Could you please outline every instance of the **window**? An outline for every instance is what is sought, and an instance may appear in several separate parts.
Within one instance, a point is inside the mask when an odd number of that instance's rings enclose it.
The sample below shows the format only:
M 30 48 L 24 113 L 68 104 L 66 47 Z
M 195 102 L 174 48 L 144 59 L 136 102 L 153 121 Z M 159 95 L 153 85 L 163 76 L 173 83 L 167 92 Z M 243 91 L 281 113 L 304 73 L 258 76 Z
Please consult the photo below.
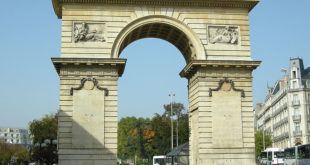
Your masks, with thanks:
M 295 94 L 293 96 L 293 103 L 296 104 L 297 104 L 299 99 L 298 100 L 298 96 L 299 95 Z
M 295 126 L 295 130 L 296 132 L 300 132 L 300 123 L 296 123 Z
M 308 104 L 310 104 L 310 94 L 308 94 Z
M 296 78 L 297 76 L 296 75 L 296 71 L 293 71 L 292 74 L 292 78 Z
M 293 89 L 297 89 L 297 82 L 295 81 L 293 81 Z
M 296 116 L 300 114 L 299 111 L 299 109 L 295 108 L 294 111 L 294 115 Z
M 4 135 L 6 138 L 7 134 L 7 133 L 5 133 Z

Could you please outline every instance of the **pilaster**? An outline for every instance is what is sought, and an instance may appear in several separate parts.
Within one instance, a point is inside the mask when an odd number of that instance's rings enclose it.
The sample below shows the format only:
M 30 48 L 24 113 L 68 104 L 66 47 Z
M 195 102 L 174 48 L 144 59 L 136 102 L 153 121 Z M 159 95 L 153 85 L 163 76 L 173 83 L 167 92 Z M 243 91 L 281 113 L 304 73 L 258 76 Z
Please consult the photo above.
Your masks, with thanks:
M 255 160 L 254 127 L 254 119 L 252 110 L 253 108 L 252 81 L 252 71 L 261 63 L 258 61 L 220 61 L 200 60 L 198 61 L 193 61 L 186 66 L 180 74 L 188 79 L 190 124 L 191 131 L 190 142 L 190 158 L 191 164 L 229 164 L 248 165 L 255 164 Z
M 55 67 L 60 78 L 60 105 L 58 113 L 58 143 L 59 165 L 71 165 L 94 164 L 107 165 L 116 164 L 117 160 L 117 125 L 118 115 L 117 111 L 118 103 L 118 79 L 123 73 L 126 61 L 125 59 L 73 58 L 52 58 Z

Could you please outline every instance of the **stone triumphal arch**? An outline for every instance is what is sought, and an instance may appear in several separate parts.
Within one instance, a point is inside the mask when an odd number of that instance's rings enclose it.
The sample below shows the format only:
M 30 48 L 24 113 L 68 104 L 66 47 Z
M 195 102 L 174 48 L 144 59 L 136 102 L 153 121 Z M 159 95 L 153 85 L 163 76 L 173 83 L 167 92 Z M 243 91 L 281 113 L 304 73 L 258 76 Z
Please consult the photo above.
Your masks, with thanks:
M 190 127 L 190 165 L 221 164 L 254 165 L 254 137 L 252 104 L 252 72 L 261 62 L 251 60 L 248 12 L 260 1 L 258 0 L 147 0 L 52 0 L 55 13 L 62 21 L 61 44 L 61 58 L 51 58 L 60 78 L 60 109 L 58 113 L 58 131 L 59 165 L 85 165 L 98 164 L 111 165 L 117 163 L 118 79 L 123 73 L 127 59 L 118 58 L 120 54 L 125 47 L 134 41 L 143 38 L 152 37 L 164 39 L 177 47 L 183 55 L 187 64 L 181 72 L 180 76 L 188 79 L 188 83 Z

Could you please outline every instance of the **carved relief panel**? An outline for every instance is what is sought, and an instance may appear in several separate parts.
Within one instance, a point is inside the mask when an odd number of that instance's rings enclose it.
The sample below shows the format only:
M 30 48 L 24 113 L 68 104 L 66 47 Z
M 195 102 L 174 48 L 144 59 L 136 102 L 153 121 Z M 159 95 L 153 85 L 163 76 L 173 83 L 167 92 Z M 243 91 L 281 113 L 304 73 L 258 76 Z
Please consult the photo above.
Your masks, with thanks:
M 240 29 L 238 26 L 226 25 L 208 25 L 207 28 L 207 32 L 209 44 L 216 44 L 235 45 L 239 45 L 240 43 Z
M 73 40 L 75 43 L 82 42 L 104 42 L 106 41 L 105 36 L 105 23 L 101 22 L 74 22 L 73 25 Z

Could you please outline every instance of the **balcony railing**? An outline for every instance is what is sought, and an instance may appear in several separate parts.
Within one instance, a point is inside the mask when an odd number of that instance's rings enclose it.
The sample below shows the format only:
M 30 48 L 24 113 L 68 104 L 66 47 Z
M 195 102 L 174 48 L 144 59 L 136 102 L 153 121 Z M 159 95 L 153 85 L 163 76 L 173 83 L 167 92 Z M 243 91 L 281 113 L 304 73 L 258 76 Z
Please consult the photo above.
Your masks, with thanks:
M 287 107 L 287 103 L 284 103 L 283 108 L 284 109 L 288 108 Z
M 302 136 L 302 131 L 300 130 L 296 131 L 293 131 L 294 136 Z
M 270 120 L 271 118 L 271 116 L 269 114 L 265 116 L 267 117 L 264 118 L 264 122 L 266 122 Z
M 289 134 L 290 133 L 286 132 L 278 136 L 275 136 L 273 139 L 274 143 L 275 142 L 283 140 L 287 138 L 289 138 Z
M 296 101 L 292 101 L 292 105 L 295 106 L 299 106 L 300 105 L 300 101 L 298 100 L 294 100 Z
M 301 115 L 293 115 L 292 118 L 294 122 L 300 122 L 301 120 Z
M 286 123 L 288 122 L 288 118 L 286 118 L 288 117 L 284 118 L 278 122 L 273 125 L 273 128 L 274 130 Z

